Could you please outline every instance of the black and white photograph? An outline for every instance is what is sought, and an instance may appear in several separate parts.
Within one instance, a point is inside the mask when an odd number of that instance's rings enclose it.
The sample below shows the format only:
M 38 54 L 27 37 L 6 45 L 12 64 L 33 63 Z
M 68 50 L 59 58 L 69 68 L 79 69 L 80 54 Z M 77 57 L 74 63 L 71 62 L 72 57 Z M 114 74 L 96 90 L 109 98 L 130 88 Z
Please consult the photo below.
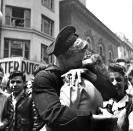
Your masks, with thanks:
M 0 0 L 0 131 L 133 131 L 133 0 Z

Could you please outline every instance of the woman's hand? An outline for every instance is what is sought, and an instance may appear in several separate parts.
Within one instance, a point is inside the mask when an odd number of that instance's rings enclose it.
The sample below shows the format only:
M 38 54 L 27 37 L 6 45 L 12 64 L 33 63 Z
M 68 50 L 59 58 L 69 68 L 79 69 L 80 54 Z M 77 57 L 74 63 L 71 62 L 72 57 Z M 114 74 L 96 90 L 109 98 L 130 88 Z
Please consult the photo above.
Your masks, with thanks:
M 62 79 L 63 77 L 64 79 L 68 84 L 73 86 L 77 84 L 78 85 L 79 83 L 80 85 L 82 80 L 81 79 L 81 75 L 82 73 L 86 73 L 87 71 L 87 69 L 85 68 L 81 68 L 83 69 L 73 69 L 62 75 Z

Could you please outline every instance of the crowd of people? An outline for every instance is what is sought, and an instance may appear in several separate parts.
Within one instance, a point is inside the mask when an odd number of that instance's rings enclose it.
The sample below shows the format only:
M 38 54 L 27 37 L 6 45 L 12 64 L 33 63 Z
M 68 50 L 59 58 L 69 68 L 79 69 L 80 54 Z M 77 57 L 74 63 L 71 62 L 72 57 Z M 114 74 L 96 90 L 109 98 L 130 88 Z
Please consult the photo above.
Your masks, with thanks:
M 75 131 L 94 131 L 98 130 L 107 131 L 133 131 L 133 65 L 129 62 L 124 59 L 117 59 L 109 63 L 109 65 L 105 65 L 100 55 L 92 53 L 88 51 L 88 43 L 77 35 L 75 27 L 71 26 L 67 26 L 61 30 L 56 39 L 48 48 L 47 51 L 48 55 L 54 55 L 56 58 L 56 63 L 37 67 L 34 72 L 34 80 L 26 82 L 26 76 L 20 71 L 15 70 L 10 73 L 7 85 L 8 92 L 6 93 L 2 87 L 0 89 L 0 131 Z M 4 74 L 2 68 L 0 70 L 0 83 Z

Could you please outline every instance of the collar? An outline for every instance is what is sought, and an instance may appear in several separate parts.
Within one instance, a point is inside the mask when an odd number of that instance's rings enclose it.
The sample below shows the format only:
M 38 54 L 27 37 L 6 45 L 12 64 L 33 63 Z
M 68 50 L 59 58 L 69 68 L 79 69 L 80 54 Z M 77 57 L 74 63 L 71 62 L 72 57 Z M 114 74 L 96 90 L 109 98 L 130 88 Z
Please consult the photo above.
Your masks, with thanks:
M 56 65 L 52 64 L 53 65 L 49 65 L 45 70 L 47 71 L 51 71 L 56 73 L 60 75 L 64 74 L 64 72 L 60 69 L 61 68 Z
M 15 97 L 12 92 L 12 99 L 17 101 L 20 100 L 20 99 L 23 95 L 24 94 L 24 90 L 22 90 L 19 95 L 18 95 Z
M 128 95 L 126 95 L 118 102 L 114 101 L 114 102 L 112 106 L 112 111 L 114 111 L 122 109 L 126 106 L 126 102 L 128 102 Z

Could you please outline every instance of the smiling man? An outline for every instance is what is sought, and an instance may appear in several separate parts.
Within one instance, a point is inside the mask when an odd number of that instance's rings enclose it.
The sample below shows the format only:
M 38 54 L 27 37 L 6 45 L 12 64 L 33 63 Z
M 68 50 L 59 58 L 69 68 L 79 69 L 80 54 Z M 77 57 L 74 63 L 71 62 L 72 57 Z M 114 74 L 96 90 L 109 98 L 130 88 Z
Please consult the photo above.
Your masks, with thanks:
M 35 123 L 37 117 L 35 107 L 33 103 L 31 95 L 26 92 L 25 90 L 25 86 L 26 78 L 24 74 L 20 71 L 14 71 L 10 74 L 9 79 L 9 85 L 12 91 L 11 95 L 8 98 L 5 104 L 4 109 L 2 115 L 2 121 L 1 125 L 0 130 L 15 131 L 34 131 L 37 127 L 37 123 Z

